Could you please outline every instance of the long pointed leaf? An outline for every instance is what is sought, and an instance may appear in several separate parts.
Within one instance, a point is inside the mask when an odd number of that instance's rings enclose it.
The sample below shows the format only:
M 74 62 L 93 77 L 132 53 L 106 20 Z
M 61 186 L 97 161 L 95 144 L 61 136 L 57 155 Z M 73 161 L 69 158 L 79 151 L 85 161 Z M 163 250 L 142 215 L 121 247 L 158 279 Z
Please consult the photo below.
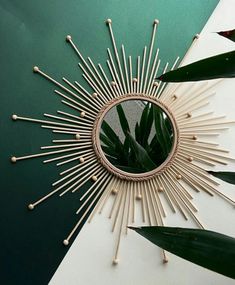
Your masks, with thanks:
M 121 105 L 122 104 L 120 104 L 116 106 L 116 109 L 118 113 L 120 124 L 122 128 L 124 134 L 126 135 L 127 132 L 131 132 L 130 131 L 129 125 L 127 120 L 123 109 Z
M 141 228 L 129 227 L 155 244 L 168 251 L 194 263 L 227 276 L 235 279 L 235 239 L 231 237 L 218 233 L 210 231 L 198 229 L 170 228 L 172 227 L 139 227 Z
M 132 136 L 132 135 L 128 133 L 128 136 L 130 140 L 130 147 L 133 151 L 135 155 L 136 160 L 136 164 L 137 163 L 142 166 L 143 170 L 148 171 L 152 170 L 152 169 L 156 168 L 156 166 L 149 156 L 145 149 L 137 142 L 136 141 Z
M 220 78 L 226 78 L 235 77 L 235 51 L 225 53 L 204 59 L 185 66 L 181 67 L 177 69 L 166 73 L 157 78 L 165 82 L 176 82 L 193 81 L 213 79 Z
M 222 172 L 206 171 L 210 174 L 218 178 L 231 184 L 235 184 L 235 172 Z
M 235 42 L 235 29 L 227 31 L 221 31 L 216 34 L 219 34 L 221 36 L 222 36 L 234 42 Z
M 153 114 L 155 106 L 152 103 L 150 108 L 149 106 L 149 109 L 147 117 L 146 127 L 142 135 L 143 135 L 143 139 L 142 146 L 146 148 L 148 144 L 148 140 L 150 135 L 153 123 L 153 120 L 154 114 Z

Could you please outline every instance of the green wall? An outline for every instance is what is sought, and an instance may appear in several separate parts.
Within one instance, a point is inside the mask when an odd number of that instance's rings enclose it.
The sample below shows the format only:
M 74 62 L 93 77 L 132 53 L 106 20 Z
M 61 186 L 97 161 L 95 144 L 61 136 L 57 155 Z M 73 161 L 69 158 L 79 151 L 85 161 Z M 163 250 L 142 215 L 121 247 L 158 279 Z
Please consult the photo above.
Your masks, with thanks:
M 40 146 L 50 144 L 53 137 L 51 132 L 31 123 L 21 122 L 13 122 L 10 117 L 14 113 L 24 116 L 31 116 L 37 118 L 42 118 L 44 112 L 55 114 L 56 110 L 70 110 L 61 106 L 60 99 L 53 92 L 55 86 L 41 77 L 32 73 L 32 66 L 37 65 L 58 79 L 65 75 L 68 79 L 77 80 L 84 84 L 79 68 L 77 67 L 78 59 L 72 49 L 65 41 L 65 36 L 70 33 L 85 57 L 90 56 L 97 63 L 105 64 L 107 57 L 106 48 L 111 46 L 107 28 L 104 23 L 105 18 L 112 18 L 114 31 L 119 45 L 124 42 L 127 55 L 137 56 L 142 53 L 143 46 L 149 43 L 153 19 L 158 18 L 160 22 L 157 39 L 162 61 L 172 63 L 176 56 L 183 56 L 190 45 L 193 36 L 201 30 L 219 0 L 144 0 L 111 0 L 107 1 L 101 0 L 86 1 L 82 0 L 49 0 L 34 1 L 30 0 L 0 0 L 0 32 L 1 40 L 0 61 L 1 75 L 0 94 L 1 98 L 0 119 L 1 138 L 0 143 L 0 170 L 2 212 L 0 216 L 1 222 L 0 280 L 0 284 L 47 284 L 67 251 L 61 242 L 79 218 L 74 214 L 79 206 L 79 200 L 80 194 L 66 194 L 62 200 L 56 195 L 30 213 L 27 209 L 27 204 L 38 199 L 52 189 L 51 185 L 58 177 L 58 170 L 56 166 L 51 164 L 43 165 L 41 159 L 22 161 L 12 165 L 9 159 L 12 155 L 19 156 L 40 151 Z

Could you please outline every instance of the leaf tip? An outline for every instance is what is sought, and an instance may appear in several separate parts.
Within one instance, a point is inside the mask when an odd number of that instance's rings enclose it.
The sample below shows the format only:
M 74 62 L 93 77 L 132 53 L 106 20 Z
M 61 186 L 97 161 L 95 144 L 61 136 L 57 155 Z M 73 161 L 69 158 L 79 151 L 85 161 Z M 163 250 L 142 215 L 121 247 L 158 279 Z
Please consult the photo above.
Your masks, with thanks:
M 132 230 L 136 231 L 142 228 L 140 227 L 127 226 L 127 228 L 131 229 Z

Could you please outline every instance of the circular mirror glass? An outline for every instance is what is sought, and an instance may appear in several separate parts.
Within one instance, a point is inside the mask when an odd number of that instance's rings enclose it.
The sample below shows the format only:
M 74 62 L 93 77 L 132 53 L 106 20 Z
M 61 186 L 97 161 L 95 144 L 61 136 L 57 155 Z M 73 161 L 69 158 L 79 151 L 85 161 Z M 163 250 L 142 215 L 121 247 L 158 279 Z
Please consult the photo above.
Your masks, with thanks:
M 141 100 L 126 100 L 112 107 L 105 115 L 102 121 L 99 135 L 101 148 L 106 158 L 112 165 L 121 170 L 130 173 L 143 173 L 151 171 L 159 167 L 168 157 L 171 151 L 174 141 L 174 133 L 171 121 L 162 108 L 152 102 Z

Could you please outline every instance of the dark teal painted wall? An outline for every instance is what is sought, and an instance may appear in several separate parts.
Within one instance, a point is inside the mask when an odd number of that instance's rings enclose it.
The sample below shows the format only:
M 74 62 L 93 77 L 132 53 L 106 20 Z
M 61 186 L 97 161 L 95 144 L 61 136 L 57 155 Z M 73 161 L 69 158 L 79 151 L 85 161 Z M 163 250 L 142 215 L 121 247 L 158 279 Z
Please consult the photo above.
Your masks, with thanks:
M 42 145 L 49 145 L 52 139 L 51 132 L 31 123 L 13 122 L 10 118 L 13 113 L 20 115 L 42 118 L 44 112 L 55 114 L 56 110 L 61 109 L 60 99 L 53 94 L 54 86 L 47 81 L 32 72 L 32 66 L 37 65 L 58 79 L 65 75 L 73 81 L 78 80 L 83 83 L 80 71 L 77 66 L 78 59 L 72 49 L 65 41 L 65 35 L 71 34 L 85 57 L 90 56 L 97 63 L 105 64 L 107 47 L 111 47 L 107 28 L 104 23 L 105 18 L 112 18 L 114 31 L 119 45 L 124 42 L 127 54 L 135 56 L 142 54 L 143 46 L 149 43 L 153 19 L 158 18 L 160 22 L 157 38 L 161 58 L 165 63 L 168 59 L 171 64 L 177 55 L 183 56 L 190 45 L 194 34 L 199 33 L 219 0 L 200 0 L 196 1 L 188 0 L 127 0 L 111 1 L 100 0 L 86 1 L 44 0 L 38 1 L 26 0 L 18 1 L 0 0 L 0 67 L 1 73 L 0 96 L 0 128 L 1 132 L 0 147 L 0 156 L 1 210 L 0 221 L 1 231 L 0 272 L 0 284 L 47 284 L 67 251 L 61 242 L 77 220 L 75 213 L 79 205 L 79 194 L 68 194 L 62 199 L 57 196 L 50 199 L 32 212 L 28 211 L 26 206 L 29 202 L 34 201 L 51 190 L 51 185 L 58 177 L 58 169 L 54 164 L 42 165 L 42 159 L 29 160 L 12 165 L 8 159 L 13 155 L 19 156 L 30 153 L 39 152 Z

